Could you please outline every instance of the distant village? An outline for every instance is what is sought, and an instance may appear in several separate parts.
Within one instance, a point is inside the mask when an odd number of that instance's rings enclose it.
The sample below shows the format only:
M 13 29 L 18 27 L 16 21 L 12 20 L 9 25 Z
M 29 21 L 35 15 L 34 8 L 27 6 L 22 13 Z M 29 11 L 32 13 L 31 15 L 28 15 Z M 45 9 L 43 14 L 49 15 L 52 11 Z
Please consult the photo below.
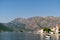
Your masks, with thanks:
M 33 32 L 37 34 L 45 34 L 45 33 L 49 33 L 49 34 L 59 34 L 60 33 L 60 24 L 56 24 L 56 26 L 52 28 L 45 28 L 46 31 L 44 31 L 44 29 L 41 29 L 34 32 Z M 49 30 L 51 30 L 50 32 Z M 47 29 L 48 29 L 48 30 Z M 48 32 L 47 32 L 48 31 Z

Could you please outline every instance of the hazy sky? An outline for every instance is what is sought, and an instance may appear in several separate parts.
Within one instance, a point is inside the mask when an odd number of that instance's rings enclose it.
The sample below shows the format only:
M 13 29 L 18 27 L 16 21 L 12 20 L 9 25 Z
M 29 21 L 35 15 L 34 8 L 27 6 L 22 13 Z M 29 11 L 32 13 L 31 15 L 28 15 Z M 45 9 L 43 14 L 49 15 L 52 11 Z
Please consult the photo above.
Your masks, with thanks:
M 34 16 L 60 16 L 60 0 L 0 0 L 0 22 L 4 22 L 5 23 L 10 21 L 18 17 L 26 18 Z

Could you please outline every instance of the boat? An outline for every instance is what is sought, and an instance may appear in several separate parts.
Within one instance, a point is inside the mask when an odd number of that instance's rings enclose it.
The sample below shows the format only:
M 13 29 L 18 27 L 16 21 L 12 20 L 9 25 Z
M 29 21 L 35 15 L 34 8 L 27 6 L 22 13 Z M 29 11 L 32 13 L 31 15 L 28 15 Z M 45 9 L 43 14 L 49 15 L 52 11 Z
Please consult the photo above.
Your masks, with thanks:
M 45 38 L 46 39 L 50 39 L 52 37 L 50 35 L 46 35 Z

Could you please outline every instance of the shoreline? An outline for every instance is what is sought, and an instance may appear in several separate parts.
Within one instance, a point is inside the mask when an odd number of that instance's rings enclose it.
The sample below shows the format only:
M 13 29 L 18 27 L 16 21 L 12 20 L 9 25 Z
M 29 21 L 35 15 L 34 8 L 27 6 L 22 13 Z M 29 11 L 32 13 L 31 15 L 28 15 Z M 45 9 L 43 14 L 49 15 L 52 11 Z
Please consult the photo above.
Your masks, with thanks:
M 54 34 L 44 33 L 40 33 L 40 35 L 60 35 L 60 34 Z M 34 34 L 36 34 L 35 32 Z

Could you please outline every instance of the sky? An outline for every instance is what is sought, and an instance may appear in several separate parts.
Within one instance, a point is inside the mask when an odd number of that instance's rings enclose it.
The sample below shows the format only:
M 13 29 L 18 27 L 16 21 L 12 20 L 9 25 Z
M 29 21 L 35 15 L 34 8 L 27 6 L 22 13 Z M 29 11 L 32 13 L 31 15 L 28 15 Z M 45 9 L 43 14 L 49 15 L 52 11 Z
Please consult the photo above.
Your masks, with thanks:
M 0 0 L 0 22 L 5 23 L 7 23 L 13 20 L 13 19 L 21 17 L 22 18 L 27 18 L 37 16 L 60 16 L 60 0 Z

